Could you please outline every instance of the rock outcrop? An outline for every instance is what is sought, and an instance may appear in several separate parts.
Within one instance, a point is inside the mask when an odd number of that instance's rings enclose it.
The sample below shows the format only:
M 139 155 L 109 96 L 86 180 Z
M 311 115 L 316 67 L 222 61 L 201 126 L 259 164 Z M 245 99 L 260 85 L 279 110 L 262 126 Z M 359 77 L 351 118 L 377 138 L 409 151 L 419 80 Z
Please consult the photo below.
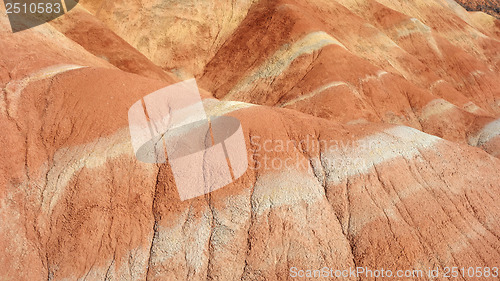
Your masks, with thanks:
M 457 2 L 469 11 L 481 11 L 489 14 L 496 17 L 496 18 L 500 18 L 500 1 L 496 0 L 480 0 L 476 1 L 464 0 L 457 0 Z

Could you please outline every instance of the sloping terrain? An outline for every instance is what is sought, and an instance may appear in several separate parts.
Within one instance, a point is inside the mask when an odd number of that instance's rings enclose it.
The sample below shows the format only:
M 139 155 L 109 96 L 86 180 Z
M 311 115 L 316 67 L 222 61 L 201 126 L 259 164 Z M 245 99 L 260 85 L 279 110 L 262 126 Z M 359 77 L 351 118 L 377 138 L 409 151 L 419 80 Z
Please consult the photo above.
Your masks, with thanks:
M 500 30 L 497 19 L 482 13 L 469 13 L 455 2 L 435 0 L 200 1 L 81 1 L 79 6 L 53 22 L 12 34 L 6 17 L 0 18 L 0 127 L 4 133 L 0 137 L 0 250 L 0 280 L 291 280 L 290 268 L 319 269 L 326 267 L 342 270 L 357 267 L 397 270 L 426 270 L 438 267 L 498 267 L 500 259 Z M 197 78 L 208 115 L 230 115 L 241 121 L 248 152 L 249 168 L 243 176 L 226 187 L 191 200 L 180 201 L 169 164 L 147 164 L 136 160 L 130 140 L 127 113 L 130 106 L 147 94 L 188 77 Z M 433 279 L 425 275 L 413 280 L 449 280 L 442 276 Z M 376 278 L 350 276 L 345 280 L 372 280 Z

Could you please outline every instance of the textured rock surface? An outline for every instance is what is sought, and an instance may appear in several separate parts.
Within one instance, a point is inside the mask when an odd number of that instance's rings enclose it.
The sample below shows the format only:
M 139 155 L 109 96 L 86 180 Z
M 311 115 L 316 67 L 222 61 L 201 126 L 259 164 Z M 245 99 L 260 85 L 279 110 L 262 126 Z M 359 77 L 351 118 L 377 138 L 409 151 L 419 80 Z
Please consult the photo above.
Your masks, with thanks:
M 467 0 L 458 0 L 457 2 L 460 4 L 469 11 L 481 11 L 489 14 L 498 18 L 500 18 L 500 1 L 496 0 L 479 0 L 475 1 Z
M 4 133 L 0 135 L 0 280 L 288 280 L 290 266 L 305 269 L 365 267 L 376 269 L 423 269 L 448 266 L 499 267 L 500 255 L 500 48 L 498 20 L 482 13 L 469 13 L 454 2 L 433 0 L 243 1 L 122 1 L 118 2 L 82 0 L 79 6 L 58 20 L 12 35 L 6 17 L 0 18 L 0 127 Z M 152 92 L 191 75 L 198 78 L 206 111 L 211 115 L 231 115 L 242 122 L 250 167 L 244 175 L 229 186 L 192 200 L 180 201 L 169 164 L 147 164 L 136 161 L 130 141 L 127 112 L 132 103 Z

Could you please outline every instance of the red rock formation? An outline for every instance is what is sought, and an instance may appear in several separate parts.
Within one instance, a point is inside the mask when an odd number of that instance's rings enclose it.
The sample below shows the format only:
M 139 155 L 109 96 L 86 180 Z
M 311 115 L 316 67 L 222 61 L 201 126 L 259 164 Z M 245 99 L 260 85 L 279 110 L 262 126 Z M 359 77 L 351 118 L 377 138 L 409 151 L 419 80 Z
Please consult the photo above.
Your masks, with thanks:
M 435 280 L 426 275 L 429 268 L 460 267 L 500 267 L 500 152 L 499 29 L 488 15 L 469 14 L 455 3 L 433 0 L 404 1 L 394 0 L 263 1 L 249 2 L 204 1 L 198 6 L 190 2 L 116 2 L 86 1 L 58 20 L 13 35 L 5 17 L 0 18 L 0 129 L 0 219 L 0 280 L 289 280 L 292 267 L 303 270 L 327 267 L 342 270 L 357 267 L 392 270 L 424 270 L 420 280 Z M 208 115 L 231 115 L 241 121 L 248 150 L 249 169 L 241 178 L 221 189 L 191 200 L 180 201 L 169 164 L 145 164 L 136 159 L 130 141 L 127 113 L 131 105 L 144 96 L 188 76 L 197 76 Z M 366 276 L 352 277 L 347 280 L 375 280 Z

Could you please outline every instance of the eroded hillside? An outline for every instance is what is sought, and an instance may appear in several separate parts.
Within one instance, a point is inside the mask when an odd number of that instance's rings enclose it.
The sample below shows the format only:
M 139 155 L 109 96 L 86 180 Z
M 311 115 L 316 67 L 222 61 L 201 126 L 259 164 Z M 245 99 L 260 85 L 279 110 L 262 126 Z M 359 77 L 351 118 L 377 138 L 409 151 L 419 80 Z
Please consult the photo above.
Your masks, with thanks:
M 436 0 L 361 0 L 159 1 L 116 1 L 82 0 L 76 8 L 55 21 L 13 34 L 6 17 L 0 18 L 0 89 L 0 126 L 4 133 L 0 137 L 0 259 L 2 280 L 291 280 L 290 268 L 319 269 L 326 267 L 342 270 L 357 267 L 398 270 L 456 267 L 499 267 L 500 255 L 500 26 L 497 19 L 484 13 L 470 13 L 455 2 Z M 228 186 L 195 199 L 180 201 L 170 164 L 150 164 L 137 161 L 131 144 L 127 113 L 132 104 L 152 92 L 192 76 L 198 80 L 205 110 L 212 116 L 227 115 L 240 119 L 247 148 L 249 167 L 246 173 Z M 419 280 L 448 280 L 442 276 L 434 279 L 424 275 Z M 375 280 L 364 276 L 347 280 Z

